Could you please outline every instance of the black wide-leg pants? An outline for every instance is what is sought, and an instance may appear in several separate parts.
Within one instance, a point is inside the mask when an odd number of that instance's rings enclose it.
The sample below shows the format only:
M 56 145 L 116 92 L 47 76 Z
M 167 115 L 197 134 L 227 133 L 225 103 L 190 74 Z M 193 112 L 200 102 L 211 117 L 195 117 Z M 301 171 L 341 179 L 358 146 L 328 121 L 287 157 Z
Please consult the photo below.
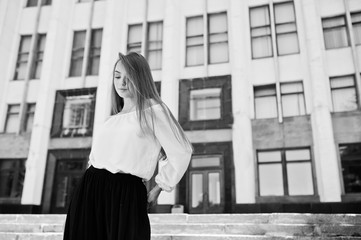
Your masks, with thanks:
M 90 166 L 83 175 L 79 185 L 73 193 L 66 218 L 64 233 L 64 240 L 150 240 L 150 225 L 147 212 L 147 191 L 142 179 L 133 175 L 120 173 L 114 174 L 104 169 L 98 169 Z

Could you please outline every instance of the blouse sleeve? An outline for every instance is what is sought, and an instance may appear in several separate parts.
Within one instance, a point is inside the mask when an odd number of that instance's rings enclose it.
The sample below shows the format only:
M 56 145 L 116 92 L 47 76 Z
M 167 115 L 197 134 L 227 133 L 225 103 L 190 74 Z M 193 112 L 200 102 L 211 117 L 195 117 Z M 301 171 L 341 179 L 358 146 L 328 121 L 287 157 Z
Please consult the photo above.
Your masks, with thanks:
M 175 124 L 173 122 L 169 123 L 166 114 L 162 108 L 160 111 L 155 111 L 155 116 L 154 127 L 155 135 L 160 144 L 163 148 L 167 156 L 167 158 L 164 165 L 160 168 L 155 180 L 159 187 L 168 192 L 172 191 L 177 183 L 178 183 L 184 174 L 190 162 L 193 150 L 190 142 L 188 141 L 184 143 L 179 142 L 174 132 L 173 132 L 171 124 Z M 177 126 L 173 126 L 177 131 L 179 130 L 175 127 Z

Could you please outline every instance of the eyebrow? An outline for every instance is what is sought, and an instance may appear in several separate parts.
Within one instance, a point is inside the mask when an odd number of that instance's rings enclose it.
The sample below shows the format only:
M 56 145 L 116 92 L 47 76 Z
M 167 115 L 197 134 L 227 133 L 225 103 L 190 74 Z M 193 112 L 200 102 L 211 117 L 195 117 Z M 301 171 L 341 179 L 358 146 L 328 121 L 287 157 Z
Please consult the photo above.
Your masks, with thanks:
M 116 70 L 114 71 L 117 73 L 122 73 Z

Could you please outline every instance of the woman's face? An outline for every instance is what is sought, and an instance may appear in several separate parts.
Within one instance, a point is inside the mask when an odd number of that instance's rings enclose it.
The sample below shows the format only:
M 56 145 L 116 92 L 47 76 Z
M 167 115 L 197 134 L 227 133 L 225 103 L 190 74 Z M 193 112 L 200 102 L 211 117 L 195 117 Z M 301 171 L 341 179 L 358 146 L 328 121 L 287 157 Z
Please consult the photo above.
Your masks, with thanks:
M 135 95 L 134 87 L 132 81 L 126 76 L 126 72 L 124 67 L 122 63 L 119 61 L 116 66 L 115 68 L 114 77 L 114 81 L 113 83 L 116 91 L 120 97 L 125 98 L 133 98 Z

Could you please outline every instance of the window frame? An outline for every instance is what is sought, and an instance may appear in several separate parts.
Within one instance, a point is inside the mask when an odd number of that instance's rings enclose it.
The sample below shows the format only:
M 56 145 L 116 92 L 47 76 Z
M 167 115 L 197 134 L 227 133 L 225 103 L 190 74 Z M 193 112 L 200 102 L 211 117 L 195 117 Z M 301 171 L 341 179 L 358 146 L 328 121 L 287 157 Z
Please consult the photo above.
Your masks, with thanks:
M 208 65 L 215 64 L 229 63 L 229 57 L 230 59 L 229 52 L 229 47 L 228 20 L 228 16 L 227 11 L 225 11 L 221 12 L 211 13 L 207 14 L 207 50 L 208 52 L 207 57 L 208 55 L 207 63 Z M 227 61 L 215 62 L 211 62 L 211 45 L 214 44 L 218 44 L 221 43 L 226 43 L 227 47 Z M 212 16 L 219 15 L 223 15 L 224 13 L 226 20 L 226 26 L 227 30 L 224 32 L 210 33 L 210 20 Z M 219 42 L 213 43 L 211 43 L 210 40 L 212 35 L 222 35 L 220 34 L 225 34 L 228 40 Z
M 356 82 L 356 78 L 354 74 L 350 74 L 352 75 L 348 75 L 334 76 L 329 78 L 330 90 L 331 99 L 332 107 L 332 113 L 350 112 L 356 111 L 359 109 L 358 94 Z M 333 110 L 335 109 L 334 104 L 334 100 L 332 94 L 333 90 L 338 89 L 336 90 L 343 89 L 350 89 L 351 87 L 344 87 L 332 88 L 332 86 L 331 81 L 334 79 L 340 79 L 345 78 L 347 77 L 352 77 L 353 81 L 353 85 L 354 84 L 352 88 L 355 90 L 356 109 L 352 110 L 347 110 L 337 111 Z
M 98 76 L 99 74 L 100 63 L 101 55 L 102 44 L 103 36 L 103 28 L 93 28 L 95 29 L 91 29 L 91 36 L 88 54 L 87 58 L 88 58 L 87 64 L 87 68 L 86 75 L 89 76 Z M 97 37 L 95 36 L 98 32 L 100 35 L 100 46 L 95 46 L 95 40 L 93 40 Z M 95 58 L 99 58 L 99 64 L 96 66 L 94 66 L 94 60 Z M 98 51 L 96 50 L 99 50 L 99 54 L 95 53 Z M 92 69 L 95 68 L 96 70 Z
M 186 37 L 185 42 L 185 67 L 190 67 L 203 66 L 205 63 L 204 55 L 205 55 L 204 51 L 205 43 L 204 23 L 204 19 L 203 15 L 198 15 L 194 16 L 186 17 L 186 21 L 185 36 Z M 202 46 L 203 52 L 203 59 L 202 63 L 198 64 L 189 65 L 187 62 L 187 53 L 189 48 L 194 47 L 199 47 Z M 202 18 L 203 25 L 202 34 L 188 36 L 187 33 L 187 29 L 188 21 L 196 18 Z M 187 45 L 188 40 L 192 38 L 199 38 L 197 37 L 202 37 L 202 44 L 199 44 Z
M 68 76 L 71 77 L 81 77 L 82 75 L 83 67 L 83 63 L 86 56 L 85 57 L 86 42 L 85 44 L 86 38 L 87 30 L 77 30 L 73 31 L 73 38 L 72 42 L 71 55 L 69 72 Z M 84 41 L 81 47 L 79 47 L 75 48 L 75 46 L 76 38 L 77 34 L 84 34 Z M 76 61 L 80 61 L 79 58 L 82 58 L 81 63 L 82 61 L 82 64 L 80 70 L 80 75 L 75 74 L 76 72 L 77 71 L 73 70 L 75 60 Z M 82 51 L 82 55 L 81 57 L 77 56 L 76 57 L 74 56 L 77 51 Z
M 155 68 L 152 68 L 150 65 L 152 71 L 153 70 L 160 70 L 162 69 L 163 61 L 163 47 L 164 29 L 164 24 L 163 20 L 159 20 L 161 21 L 157 21 L 147 22 L 147 30 L 146 53 L 146 58 L 149 62 L 149 58 L 150 52 L 160 52 L 160 66 Z M 162 31 L 161 38 L 160 40 L 150 41 L 150 25 L 152 25 L 153 24 L 160 24 L 161 26 Z M 151 43 L 158 43 L 160 44 L 160 48 L 151 49 L 150 47 Z
M 41 67 L 42 66 L 44 59 L 44 55 L 46 44 L 46 38 L 47 34 L 46 33 L 42 34 L 38 33 L 37 36 L 37 41 L 36 45 L 35 54 L 33 61 L 30 80 L 31 79 L 40 79 L 41 77 L 41 70 L 39 76 L 36 76 L 37 68 L 39 67 L 39 63 L 41 63 Z M 42 50 L 40 50 L 42 40 L 44 40 L 44 49 Z
M 142 23 L 137 23 L 133 24 L 128 24 L 127 29 L 127 53 L 130 52 L 138 52 L 140 55 L 142 52 L 142 48 L 143 44 L 142 40 L 143 27 L 144 27 Z M 135 26 L 140 26 L 141 30 L 141 37 L 140 41 L 130 43 L 129 40 L 130 35 L 130 31 L 132 27 L 137 27 Z M 140 52 L 132 50 L 134 48 L 139 48 Z
M 51 129 L 50 134 L 50 138 L 69 138 L 84 137 L 88 137 L 92 136 L 94 123 L 95 109 L 97 89 L 95 88 L 88 88 L 84 89 L 59 90 L 56 92 Z M 90 116 L 89 125 L 86 133 L 74 133 L 72 132 L 68 135 L 63 134 L 64 127 L 63 124 L 63 118 L 66 101 L 66 97 L 71 96 L 88 96 L 92 96 L 90 110 Z
M 273 57 L 274 55 L 273 45 L 272 26 L 270 11 L 270 6 L 268 5 L 258 5 L 260 6 L 255 6 L 249 7 L 249 13 L 250 33 L 251 51 L 252 60 L 268 58 Z M 271 55 L 264 56 L 260 57 L 254 57 L 253 50 L 253 39 L 260 38 L 264 38 L 266 37 L 270 37 L 271 49 Z M 261 8 L 265 7 L 266 7 L 268 11 L 269 19 L 269 25 L 265 25 L 254 27 L 252 27 L 252 22 L 251 11 L 254 9 Z M 252 30 L 262 28 L 268 27 L 270 34 L 254 37 L 252 35 Z
M 304 91 L 304 85 L 302 80 L 300 81 L 284 82 L 280 83 L 280 94 L 282 110 L 282 118 L 290 117 L 294 117 L 307 115 L 307 111 L 306 102 Z M 302 94 L 304 106 L 303 105 L 305 114 L 301 114 L 289 116 L 285 116 L 284 113 L 283 105 L 284 99 L 283 101 L 283 96 L 294 95 L 299 95 Z M 282 92 L 282 85 L 294 84 L 298 84 L 296 83 L 301 83 L 302 87 L 302 91 L 301 92 L 283 93 Z
M 324 44 L 325 50 L 340 49 L 350 47 L 350 36 L 349 29 L 348 29 L 346 16 L 345 14 L 341 14 L 343 15 L 339 15 L 330 17 L 325 17 L 321 18 L 321 23 L 323 35 L 324 40 Z M 332 48 L 328 48 L 326 42 L 325 34 L 325 30 L 341 28 L 341 27 L 343 28 L 344 26 L 346 33 L 347 41 L 347 45 L 345 46 Z M 340 25 L 336 27 L 329 27 L 325 28 L 323 25 L 324 20 L 336 19 L 339 18 L 343 18 L 344 22 L 344 25 Z
M 353 201 L 361 199 L 361 192 L 346 192 L 346 188 L 345 184 L 344 175 L 342 170 L 343 168 L 343 166 L 342 161 L 343 163 L 341 152 L 341 147 L 356 145 L 361 145 L 361 142 L 354 142 L 350 143 L 342 143 L 338 144 L 338 150 L 337 148 L 338 153 L 340 170 L 340 174 L 342 183 L 342 192 L 343 192 L 341 197 L 343 202 L 345 201 L 346 202 Z M 361 161 L 361 157 L 360 155 L 360 159 Z M 361 162 L 360 160 L 360 164 L 361 166 Z
M 18 48 L 16 64 L 15 65 L 15 69 L 13 77 L 14 82 L 15 81 L 19 80 L 23 80 L 27 77 L 25 76 L 23 77 L 25 78 L 18 78 L 18 70 L 20 65 L 22 64 L 26 64 L 26 68 L 27 68 L 28 65 L 30 61 L 29 57 L 31 49 L 30 49 L 31 47 L 32 35 L 25 34 L 27 35 L 20 35 L 20 39 Z M 23 46 L 23 42 L 24 42 L 26 38 L 30 38 L 30 41 L 29 48 L 28 52 L 24 51 L 25 52 L 21 52 Z M 23 55 L 27 55 L 27 60 L 21 60 L 21 56 Z M 26 75 L 26 70 L 25 68 L 25 73 Z
M 9 115 L 18 115 L 19 118 L 20 116 L 20 109 L 21 105 L 19 104 L 7 104 L 7 110 L 5 122 L 4 127 L 4 133 L 15 133 L 13 132 L 9 132 L 7 131 L 7 127 L 9 119 Z M 18 112 L 12 113 L 11 114 L 10 110 L 12 106 L 18 106 L 19 108 Z M 20 122 L 20 119 L 19 120 Z
M 33 118 L 34 121 L 34 118 L 36 110 L 36 104 L 35 102 L 33 103 L 27 103 L 26 116 L 26 118 L 24 122 L 25 126 L 24 127 L 24 131 L 27 132 L 32 132 L 32 126 L 31 129 L 29 130 L 28 131 L 29 127 L 28 122 L 29 118 L 32 114 Z M 34 109 L 32 109 L 32 106 L 34 106 Z
M 280 113 L 279 114 L 278 103 L 277 88 L 275 83 L 271 84 L 261 85 L 254 85 L 253 87 L 254 99 L 254 119 L 259 119 L 257 120 L 264 119 L 273 119 L 278 118 Z M 257 113 L 256 109 L 257 107 L 256 102 L 256 98 L 270 97 L 268 96 L 270 96 L 275 96 L 276 100 L 276 105 L 277 115 L 275 117 L 259 118 L 258 118 L 256 113 Z M 273 95 L 269 95 L 260 97 L 256 97 L 256 88 L 260 88 L 264 89 L 271 86 L 274 86 L 275 94 Z
M 15 180 L 12 185 L 11 188 L 11 192 L 9 197 L 0 197 L 0 203 L 4 203 L 19 204 L 21 200 L 23 190 L 23 186 L 25 178 L 26 172 L 26 168 L 25 163 L 26 165 L 26 159 L 18 158 L 14 159 L 0 159 L 0 162 L 7 161 L 16 161 L 15 175 Z M 22 187 L 20 196 L 13 196 L 16 192 L 16 188 L 18 184 L 20 173 L 23 169 L 24 171 L 24 179 L 22 183 Z
M 291 3 L 293 8 L 294 14 L 294 22 L 278 23 L 276 23 L 276 14 L 274 14 L 275 35 L 277 54 L 277 56 L 286 56 L 290 55 L 299 54 L 300 52 L 300 47 L 298 35 L 297 20 L 296 15 L 296 11 L 294 1 L 287 1 L 285 2 L 278 2 L 273 4 L 273 8 L 275 13 L 276 12 L 275 10 L 277 6 L 279 6 Z M 293 34 L 295 33 L 296 34 L 297 44 L 297 51 L 295 52 L 284 54 L 280 54 L 279 51 L 279 47 L 278 36 L 282 35 Z M 277 27 L 280 26 L 289 24 L 292 23 L 295 25 L 295 31 L 284 33 L 280 33 L 282 34 L 277 33 Z
M 256 196 L 256 202 L 292 202 L 296 199 L 301 202 L 318 202 L 319 200 L 317 186 L 315 168 L 314 163 L 314 159 L 312 150 L 310 146 L 303 147 L 278 148 L 266 149 L 256 149 L 256 173 L 257 171 L 256 178 L 256 189 L 257 187 Z M 260 176 L 259 169 L 260 163 L 258 154 L 261 152 L 273 152 L 275 151 L 279 151 L 281 156 L 281 162 L 265 162 L 260 164 L 274 164 L 276 163 L 281 164 L 282 168 L 283 180 L 283 185 L 284 195 L 268 195 L 262 196 L 260 192 Z M 311 195 L 289 195 L 289 189 L 287 171 L 287 166 L 288 162 L 294 163 L 297 162 L 309 162 L 311 167 L 311 176 L 313 187 L 312 186 L 313 194 Z M 286 156 L 286 151 L 291 151 L 294 150 L 309 150 L 310 156 L 310 160 L 297 160 L 287 161 Z
M 219 129 L 225 129 L 232 128 L 233 121 L 232 104 L 231 79 L 231 75 L 226 75 L 224 76 L 220 76 L 204 78 L 190 79 L 183 79 L 179 81 L 179 92 L 183 94 L 179 94 L 179 122 L 184 130 L 196 130 Z M 203 120 L 198 120 L 190 121 L 190 94 L 191 90 L 205 89 L 206 88 L 221 88 L 221 118 L 217 119 Z

